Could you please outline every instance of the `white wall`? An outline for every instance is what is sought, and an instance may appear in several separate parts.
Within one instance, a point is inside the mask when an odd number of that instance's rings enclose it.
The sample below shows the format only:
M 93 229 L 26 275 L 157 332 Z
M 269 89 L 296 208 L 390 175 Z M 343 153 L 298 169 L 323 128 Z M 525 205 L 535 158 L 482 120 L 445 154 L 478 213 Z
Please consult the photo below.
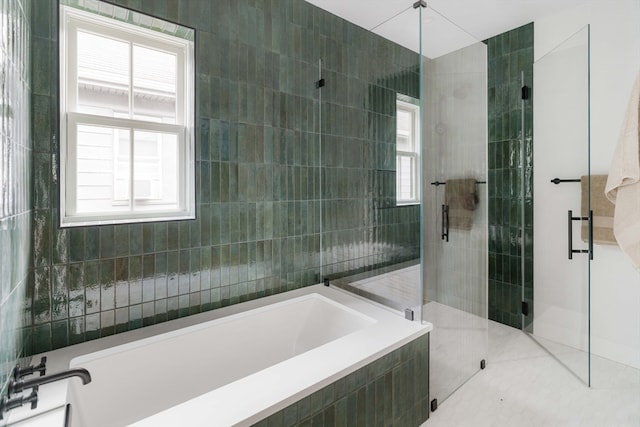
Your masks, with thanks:
M 640 70 L 640 0 L 596 0 L 586 5 L 536 21 L 534 25 L 535 38 L 534 45 L 536 61 L 586 25 L 591 24 L 591 174 L 607 174 L 621 128 L 633 81 Z M 555 160 L 562 157 L 559 153 L 564 141 L 549 132 L 545 119 L 555 115 L 562 116 L 567 114 L 560 104 L 547 103 L 542 99 L 554 85 L 545 85 L 545 81 L 535 80 L 534 85 L 534 124 L 535 234 L 534 274 L 535 286 L 535 334 L 581 346 L 582 320 L 571 314 L 572 309 L 585 313 L 584 297 L 571 291 L 570 280 L 587 280 L 580 272 L 566 274 L 576 268 L 584 270 L 583 255 L 577 255 L 578 260 L 571 265 L 566 258 L 566 216 L 557 219 L 561 232 L 548 231 L 559 226 L 548 223 L 540 209 L 551 209 L 557 202 L 542 190 L 548 190 L 551 171 L 547 166 Z M 591 266 L 591 348 L 593 353 L 640 369 L 640 273 L 634 269 L 618 247 L 597 245 L 594 250 L 595 258 Z M 566 167 L 554 173 L 562 178 L 571 178 L 583 167 L 582 175 L 586 173 L 581 152 L 575 151 L 575 162 L 566 161 Z M 557 196 L 563 199 L 570 199 L 579 193 L 579 184 L 560 184 L 555 193 L 571 192 L 575 195 Z M 563 263 L 554 259 L 556 253 L 548 248 L 558 248 L 565 253 Z M 580 246 L 579 228 L 575 227 L 574 246 Z M 566 318 L 577 320 L 574 329 L 566 326 Z M 579 198 L 574 210 L 579 211 Z

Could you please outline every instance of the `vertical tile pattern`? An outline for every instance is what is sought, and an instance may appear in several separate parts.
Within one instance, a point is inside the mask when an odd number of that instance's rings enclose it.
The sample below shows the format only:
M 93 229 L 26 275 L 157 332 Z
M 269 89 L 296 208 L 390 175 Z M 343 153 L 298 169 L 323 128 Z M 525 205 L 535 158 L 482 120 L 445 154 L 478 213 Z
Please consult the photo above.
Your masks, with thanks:
M 522 327 L 521 305 L 522 297 L 522 256 L 525 260 L 525 300 L 530 301 L 530 314 L 533 297 L 533 171 L 532 157 L 533 118 L 532 99 L 525 100 L 523 124 L 521 100 L 522 72 L 524 72 L 525 82 L 532 95 L 533 69 L 533 23 L 488 39 L 489 71 L 488 75 L 489 115 L 489 259 L 489 319 L 518 328 Z M 523 132 L 524 136 L 524 165 L 521 158 Z M 521 231 L 524 227 L 524 255 L 521 243 Z M 524 194 L 522 190 L 522 177 L 524 167 Z M 524 225 L 522 221 L 523 208 L 525 216 Z
M 418 97 L 417 55 L 300 0 L 274 0 L 266 2 L 224 0 L 157 2 L 122 0 L 111 2 L 196 29 L 196 150 L 197 220 L 62 229 L 58 228 L 58 169 L 57 28 L 57 1 L 34 0 L 32 67 L 40 71 L 34 77 L 33 107 L 34 160 L 43 165 L 34 176 L 33 267 L 33 353 L 132 329 L 320 282 L 322 261 L 331 275 L 355 271 L 419 257 L 419 207 L 395 208 L 395 122 L 393 118 L 396 91 Z M 323 107 L 316 85 L 320 57 L 324 65 Z M 327 135 L 320 149 L 320 126 Z M 321 233 L 327 250 L 320 254 Z
M 429 418 L 429 334 L 426 334 L 348 375 L 336 381 L 259 422 L 253 425 L 257 427 L 282 426 L 290 427 L 302 426 L 418 426 Z
M 24 333 L 29 324 L 29 303 L 27 297 L 28 270 L 31 241 L 31 220 L 32 216 L 30 192 L 32 155 L 30 121 L 31 110 L 30 45 L 30 27 L 31 1 L 10 0 L 0 3 L 0 14 L 3 18 L 0 27 L 0 65 L 3 81 L 0 97 L 1 110 L 0 127 L 0 138 L 2 142 L 0 152 L 0 396 L 4 394 L 10 372 L 17 360 L 23 353 Z

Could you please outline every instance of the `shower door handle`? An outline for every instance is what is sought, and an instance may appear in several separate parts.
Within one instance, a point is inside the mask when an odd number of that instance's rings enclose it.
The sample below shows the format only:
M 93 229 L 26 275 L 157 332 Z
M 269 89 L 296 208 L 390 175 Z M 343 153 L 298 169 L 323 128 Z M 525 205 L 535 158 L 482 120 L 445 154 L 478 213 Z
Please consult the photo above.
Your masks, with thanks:
M 585 217 L 582 216 L 576 217 L 573 216 L 573 210 L 568 210 L 567 222 L 568 230 L 568 259 L 572 261 L 574 253 L 580 253 L 589 254 L 589 259 L 593 261 L 593 211 L 591 210 L 589 211 L 589 215 Z M 588 249 L 573 249 L 573 231 L 572 229 L 573 221 L 582 221 L 584 220 L 588 221 Z
M 449 241 L 449 206 L 442 203 L 441 208 L 441 239 L 444 240 Z

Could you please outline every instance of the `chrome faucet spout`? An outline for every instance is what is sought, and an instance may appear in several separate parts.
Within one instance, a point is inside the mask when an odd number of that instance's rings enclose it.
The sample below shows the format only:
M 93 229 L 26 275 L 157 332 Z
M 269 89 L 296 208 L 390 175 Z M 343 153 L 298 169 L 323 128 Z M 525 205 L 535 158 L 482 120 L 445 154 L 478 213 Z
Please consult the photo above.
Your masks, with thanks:
M 91 375 L 85 368 L 75 368 L 60 372 L 27 380 L 20 379 L 11 381 L 9 384 L 9 394 L 18 393 L 24 390 L 64 379 L 75 377 L 79 377 L 85 385 L 92 381 Z

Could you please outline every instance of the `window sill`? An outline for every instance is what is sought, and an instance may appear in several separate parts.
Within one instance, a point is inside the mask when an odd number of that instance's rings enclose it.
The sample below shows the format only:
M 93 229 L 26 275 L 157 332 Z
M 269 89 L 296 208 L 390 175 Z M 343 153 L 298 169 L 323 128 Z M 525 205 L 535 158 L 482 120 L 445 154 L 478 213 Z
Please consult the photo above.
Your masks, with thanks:
M 413 206 L 418 205 L 422 202 L 418 201 L 413 201 L 415 202 L 396 202 L 396 207 Z
M 84 217 L 78 218 L 70 217 L 64 218 L 61 222 L 60 227 L 65 228 L 89 226 L 128 224 L 133 224 L 153 222 L 169 221 L 192 220 L 196 219 L 195 214 L 191 213 L 172 215 L 168 213 L 167 214 L 154 216 L 129 217 L 123 218 L 107 218 L 103 217 L 99 218 Z

